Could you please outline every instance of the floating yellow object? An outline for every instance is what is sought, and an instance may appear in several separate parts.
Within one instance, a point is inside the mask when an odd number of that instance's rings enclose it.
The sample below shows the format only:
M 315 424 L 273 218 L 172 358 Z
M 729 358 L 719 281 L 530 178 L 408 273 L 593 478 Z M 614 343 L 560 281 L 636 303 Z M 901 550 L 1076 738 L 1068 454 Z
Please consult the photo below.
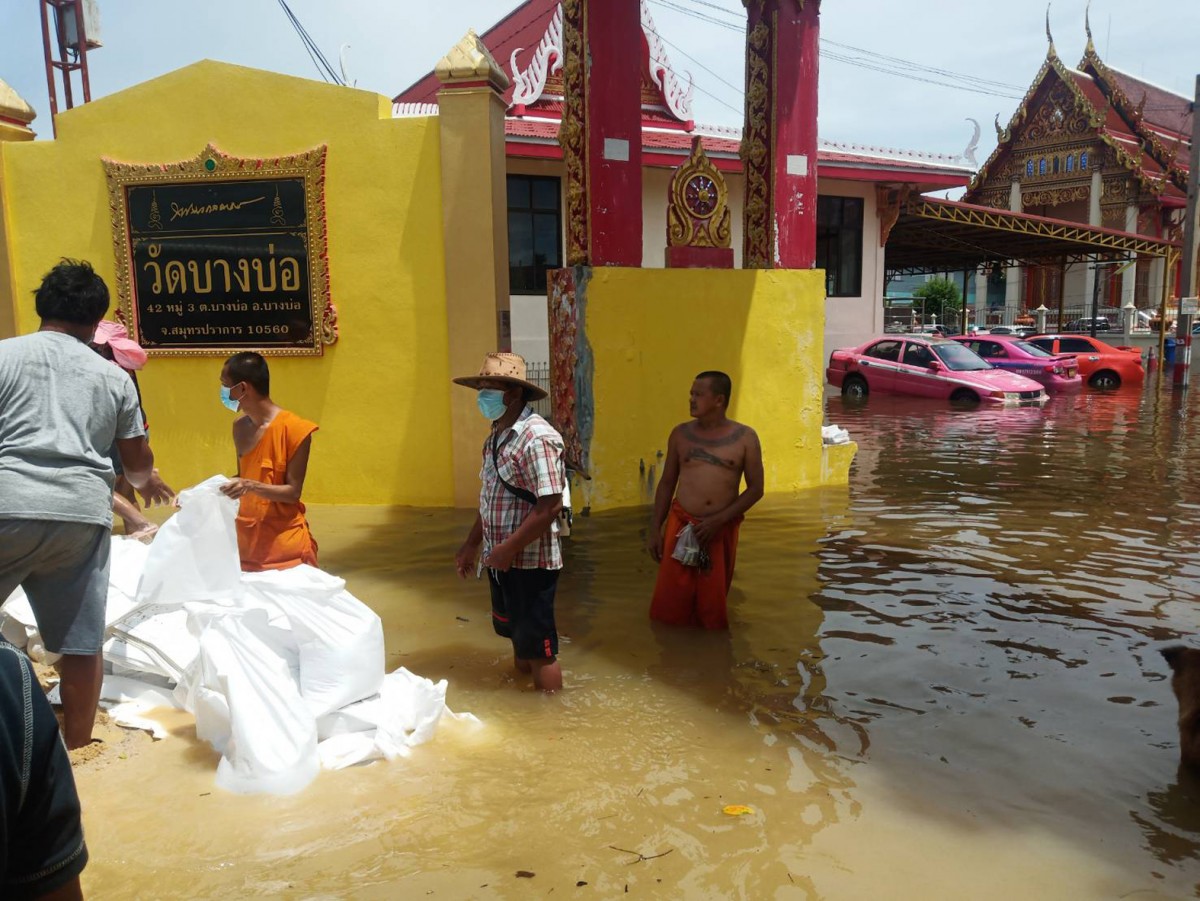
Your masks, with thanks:
M 753 808 L 745 805 L 728 805 L 723 808 L 723 814 L 734 816 L 743 816 L 755 813 L 754 812 Z

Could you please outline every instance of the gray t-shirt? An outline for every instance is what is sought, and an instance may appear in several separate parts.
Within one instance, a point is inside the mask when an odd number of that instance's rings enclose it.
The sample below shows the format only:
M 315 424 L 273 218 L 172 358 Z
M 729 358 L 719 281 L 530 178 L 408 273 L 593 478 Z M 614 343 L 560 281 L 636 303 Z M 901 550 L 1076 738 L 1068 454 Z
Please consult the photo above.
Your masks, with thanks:
M 115 476 L 108 454 L 115 440 L 144 435 L 136 388 L 126 373 L 75 338 L 59 332 L 44 331 L 0 341 L 0 518 L 67 521 L 112 526 L 112 490 Z

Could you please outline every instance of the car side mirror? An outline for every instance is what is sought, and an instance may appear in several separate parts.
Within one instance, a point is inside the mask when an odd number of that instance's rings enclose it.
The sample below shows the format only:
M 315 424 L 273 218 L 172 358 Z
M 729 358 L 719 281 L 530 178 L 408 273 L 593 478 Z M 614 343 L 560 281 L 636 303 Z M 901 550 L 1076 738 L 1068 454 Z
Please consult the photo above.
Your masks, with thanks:
M 933 372 L 940 372 L 944 370 L 944 364 L 940 361 L 934 360 L 929 363 L 928 368 Z

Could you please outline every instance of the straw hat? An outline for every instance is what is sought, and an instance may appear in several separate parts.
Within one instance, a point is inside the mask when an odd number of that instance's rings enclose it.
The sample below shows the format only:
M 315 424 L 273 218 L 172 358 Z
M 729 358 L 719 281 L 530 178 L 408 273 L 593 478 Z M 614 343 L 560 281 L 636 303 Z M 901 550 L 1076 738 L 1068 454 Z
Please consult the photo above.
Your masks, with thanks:
M 119 323 L 107 320 L 103 320 L 98 323 L 92 342 L 96 346 L 108 345 L 112 352 L 114 361 L 122 368 L 128 370 L 141 370 L 147 361 L 147 352 L 128 336 L 126 328 Z
M 534 400 L 539 400 L 547 397 L 547 392 L 527 379 L 526 361 L 517 353 L 488 353 L 478 375 L 454 378 L 453 383 L 476 389 L 484 387 L 481 382 L 498 382 L 510 385 L 518 385 L 530 391 Z

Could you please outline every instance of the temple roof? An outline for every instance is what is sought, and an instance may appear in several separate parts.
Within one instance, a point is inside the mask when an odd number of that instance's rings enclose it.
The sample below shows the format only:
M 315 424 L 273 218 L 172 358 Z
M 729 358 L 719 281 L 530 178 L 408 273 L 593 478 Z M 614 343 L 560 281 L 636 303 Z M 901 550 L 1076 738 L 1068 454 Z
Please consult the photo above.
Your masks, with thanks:
M 509 157 L 561 158 L 557 140 L 563 109 L 561 72 L 562 60 L 562 13 L 560 0 L 526 0 L 479 38 L 499 62 L 514 83 L 502 94 L 509 108 L 505 124 Z M 642 115 L 643 159 L 647 165 L 675 166 L 690 154 L 692 130 L 701 136 L 703 147 L 718 167 L 726 171 L 740 171 L 741 129 L 694 124 L 691 111 L 692 83 L 685 85 L 671 65 L 646 3 L 642 0 Z M 826 177 L 911 184 L 923 191 L 966 185 L 973 167 L 961 156 L 822 142 L 818 151 L 818 164 Z M 439 80 L 431 72 L 393 98 L 394 117 L 436 115 Z
M 975 200 L 1000 163 L 1012 153 L 1017 136 L 1045 99 L 1054 81 L 1060 82 L 1070 90 L 1075 111 L 1087 117 L 1094 136 L 1111 149 L 1122 166 L 1136 179 L 1145 193 L 1177 203 L 1186 197 L 1191 114 L 1189 100 L 1105 65 L 1097 53 L 1089 35 L 1088 47 L 1077 69 L 1070 69 L 1060 60 L 1051 41 L 1046 59 L 1005 129 L 999 129 L 998 145 L 972 181 L 965 199 Z
M 563 59 L 562 40 L 562 9 L 560 0 L 526 0 L 481 36 L 482 42 L 501 64 L 512 83 L 502 94 L 513 115 L 542 115 L 561 105 L 562 92 L 561 73 Z M 634 52 L 640 52 L 643 61 L 642 94 L 644 118 L 687 128 L 692 124 L 691 106 L 692 86 L 690 79 L 685 85 L 672 66 L 654 23 L 647 0 L 641 0 L 642 43 Z M 432 71 L 392 99 L 397 104 L 435 103 L 440 83 Z

